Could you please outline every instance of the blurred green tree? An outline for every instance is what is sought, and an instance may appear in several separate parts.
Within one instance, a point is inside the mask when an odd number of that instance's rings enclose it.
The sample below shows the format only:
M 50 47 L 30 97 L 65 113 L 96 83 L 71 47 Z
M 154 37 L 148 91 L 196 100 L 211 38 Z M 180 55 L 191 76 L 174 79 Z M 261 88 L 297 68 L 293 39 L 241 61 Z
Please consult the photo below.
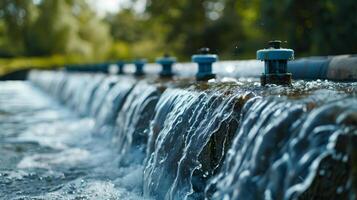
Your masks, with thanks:
M 318 55 L 353 53 L 357 51 L 357 31 L 357 8 L 357 4 L 355 0 L 340 1 L 336 0 L 317 1 L 297 0 L 275 0 L 271 1 L 257 0 L 201 0 L 197 1 L 183 0 L 166 1 L 162 0 L 148 0 L 146 11 L 150 20 L 157 20 L 165 26 L 168 31 L 164 37 L 166 42 L 175 47 L 175 51 L 186 57 L 194 53 L 197 48 L 207 46 L 217 52 L 225 58 L 242 57 L 254 57 L 256 50 L 266 46 L 267 40 L 278 39 L 288 42 L 285 46 L 296 49 L 297 55 L 304 56 L 313 54 Z
M 115 40 L 120 40 L 129 43 L 134 43 L 142 38 L 142 35 L 148 30 L 142 30 L 144 29 L 142 20 L 140 20 L 131 9 L 124 9 L 117 13 L 118 14 L 113 14 L 106 17 L 106 19 L 111 26 L 111 34 Z
M 124 59 L 129 60 L 143 57 L 148 59 L 152 61 L 158 56 L 162 56 L 163 52 L 171 52 L 167 46 L 164 40 L 165 36 L 167 32 L 163 24 L 151 19 L 144 15 L 135 12 L 132 8 L 121 10 L 121 11 L 113 15 L 106 16 L 106 20 L 110 25 L 111 29 L 111 33 L 113 37 L 114 41 L 109 57 L 109 58 L 114 59 Z
M 155 20 L 162 24 L 166 27 L 167 31 L 165 38 L 166 43 L 170 46 L 169 48 L 177 52 L 181 55 L 186 56 L 196 52 L 201 47 L 206 45 L 204 39 L 203 34 L 208 24 L 207 25 L 206 9 L 205 11 L 206 0 L 199 0 L 195 1 L 187 0 L 174 0 L 170 1 L 160 0 L 149 0 L 147 4 L 147 13 L 151 20 Z
M 89 59 L 104 59 L 108 53 L 111 43 L 111 38 L 109 26 L 102 20 L 100 20 L 85 0 L 41 0 L 38 5 L 34 4 L 32 0 L 4 0 L 0 2 L 0 40 L 0 56 L 35 56 L 66 55 L 77 56 Z
M 289 43 L 289 47 L 294 48 L 298 54 L 303 55 L 313 54 L 318 55 L 353 53 L 357 52 L 357 32 L 353 30 L 357 30 L 357 4 L 355 0 L 346 0 L 342 1 L 334 0 L 317 1 L 299 0 L 292 0 L 288 1 L 282 0 L 276 0 L 274 1 L 261 1 L 261 21 L 263 29 L 271 39 L 278 38 L 285 40 Z
M 26 47 L 27 43 L 31 41 L 29 34 L 33 24 L 37 17 L 37 9 L 33 2 L 29 0 L 1 0 L 0 3 L 0 54 L 1 57 L 9 57 L 26 54 Z
M 103 21 L 99 20 L 84 0 L 72 1 L 48 0 L 44 0 L 39 6 L 40 13 L 32 31 L 33 41 L 30 46 L 30 51 L 35 55 L 51 55 L 56 54 L 71 55 L 75 55 L 90 59 L 99 59 L 104 57 L 108 51 L 111 41 L 111 39 L 108 26 Z
M 256 26 L 258 17 L 259 1 L 257 0 L 250 1 L 242 0 L 201 0 L 197 1 L 183 0 L 168 1 L 162 0 L 148 0 L 147 10 L 150 20 L 156 20 L 163 24 L 168 30 L 164 40 L 169 44 L 183 57 L 189 58 L 190 55 L 197 52 L 197 49 L 204 46 L 211 48 L 212 52 L 219 53 L 224 58 L 232 58 L 236 56 L 247 57 L 241 53 L 253 51 L 262 35 L 261 31 Z M 247 54 L 252 56 L 252 53 Z
M 191 55 L 197 52 L 200 47 L 207 46 L 220 55 L 222 59 L 247 58 L 254 58 L 256 50 L 266 46 L 266 42 L 272 39 L 279 39 L 288 42 L 285 46 L 295 49 L 298 56 L 355 53 L 357 49 L 357 4 L 355 0 L 346 0 L 342 1 L 334 0 L 315 1 L 299 0 L 274 0 L 270 1 L 256 0 L 147 0 L 145 12 L 139 13 L 133 8 L 124 9 L 103 19 L 99 18 L 89 5 L 87 0 L 0 0 L 0 57 L 65 55 L 81 57 L 87 60 L 109 59 L 133 59 L 139 57 L 154 58 L 165 53 L 170 53 L 184 60 L 189 60 Z

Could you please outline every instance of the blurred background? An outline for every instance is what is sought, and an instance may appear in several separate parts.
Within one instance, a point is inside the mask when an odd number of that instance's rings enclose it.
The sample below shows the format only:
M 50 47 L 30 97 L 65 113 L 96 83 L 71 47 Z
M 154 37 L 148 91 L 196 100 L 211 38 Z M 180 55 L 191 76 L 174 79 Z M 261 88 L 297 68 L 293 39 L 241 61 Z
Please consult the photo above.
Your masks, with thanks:
M 208 47 L 222 59 L 240 59 L 255 58 L 255 50 L 266 47 L 266 42 L 272 39 L 279 39 L 285 42 L 284 46 L 295 49 L 297 57 L 317 55 L 351 54 L 357 52 L 357 4 L 356 0 L 224 0 L 45 0 L 0 0 L 0 74 L 26 66 L 59 66 L 66 63 L 85 63 L 98 62 L 106 60 L 129 60 L 145 57 L 151 61 L 156 57 L 168 53 L 177 57 L 182 61 L 190 60 L 190 56 L 198 51 L 197 49 L 204 46 Z

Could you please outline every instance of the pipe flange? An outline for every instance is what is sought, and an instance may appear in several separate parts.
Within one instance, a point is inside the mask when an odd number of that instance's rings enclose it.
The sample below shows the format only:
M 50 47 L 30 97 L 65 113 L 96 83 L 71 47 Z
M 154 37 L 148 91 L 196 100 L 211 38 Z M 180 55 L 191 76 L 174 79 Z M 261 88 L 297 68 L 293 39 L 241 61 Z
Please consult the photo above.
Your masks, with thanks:
M 209 48 L 201 48 L 199 52 L 201 53 L 192 56 L 192 61 L 198 64 L 198 71 L 196 74 L 196 79 L 199 81 L 204 81 L 215 78 L 217 76 L 213 73 L 212 72 L 212 64 L 218 60 L 218 56 L 215 54 L 210 54 L 209 51 L 210 51 Z
M 163 77 L 171 77 L 175 74 L 172 71 L 172 66 L 175 62 L 176 64 L 176 58 L 168 55 L 163 55 L 165 56 L 156 59 L 156 63 L 162 65 L 162 71 L 160 72 L 160 76 Z

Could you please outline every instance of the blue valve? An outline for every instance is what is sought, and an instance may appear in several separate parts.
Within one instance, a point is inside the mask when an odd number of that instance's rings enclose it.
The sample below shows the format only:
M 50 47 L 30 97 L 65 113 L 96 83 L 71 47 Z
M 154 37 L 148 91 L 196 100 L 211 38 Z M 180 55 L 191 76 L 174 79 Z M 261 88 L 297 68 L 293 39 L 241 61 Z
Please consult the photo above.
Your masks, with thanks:
M 118 72 L 116 73 L 120 74 L 124 74 L 125 73 L 124 70 L 125 62 L 120 61 L 116 63 L 118 68 Z
M 172 77 L 174 75 L 172 71 L 172 65 L 177 62 L 175 57 L 171 57 L 167 54 L 164 55 L 164 56 L 157 59 L 156 62 L 157 63 L 161 65 L 162 65 L 162 71 L 160 73 L 160 77 Z
M 136 70 L 134 74 L 136 76 L 140 76 L 144 75 L 144 65 L 148 62 L 144 59 L 138 59 L 140 60 L 136 60 L 134 63 L 136 67 Z
M 210 49 L 208 48 L 202 48 L 199 50 L 199 54 L 197 54 L 192 56 L 192 61 L 198 64 L 198 71 L 196 74 L 196 79 L 199 81 L 205 81 L 216 77 L 216 75 L 212 73 L 212 63 L 216 62 L 218 60 L 218 56 L 215 54 L 210 54 Z
M 291 49 L 287 49 L 281 48 L 281 41 L 277 40 L 269 41 L 269 48 L 260 50 L 257 51 L 257 59 L 265 62 L 265 71 L 263 75 L 262 73 L 261 79 L 261 83 L 263 86 L 267 84 L 287 85 L 291 85 L 291 80 L 292 74 L 287 72 L 287 64 L 288 60 L 294 60 L 294 51 Z
M 99 63 L 101 64 L 97 64 L 97 69 L 99 72 L 108 73 L 109 71 L 109 69 L 110 63 Z

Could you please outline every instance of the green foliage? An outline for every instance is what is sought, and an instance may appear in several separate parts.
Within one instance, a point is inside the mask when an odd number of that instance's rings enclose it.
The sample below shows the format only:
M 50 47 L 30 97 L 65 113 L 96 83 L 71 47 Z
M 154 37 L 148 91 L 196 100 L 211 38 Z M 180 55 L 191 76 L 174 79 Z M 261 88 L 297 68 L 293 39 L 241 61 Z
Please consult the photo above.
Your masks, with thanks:
M 109 26 L 98 18 L 95 13 L 91 10 L 85 0 L 81 0 L 73 1 L 69 0 L 65 1 L 59 0 L 42 0 L 40 4 L 36 6 L 31 0 L 5 0 L 0 2 L 0 11 L 5 17 L 3 21 L 0 21 L 0 36 L 3 31 L 5 36 L 1 38 L 0 51 L 1 55 L 16 56 L 49 56 L 57 54 L 69 56 L 68 55 L 82 56 L 85 59 L 102 59 L 106 56 L 111 44 L 111 37 L 109 31 Z
M 275 0 L 271 1 L 255 0 L 201 0 L 197 1 L 183 0 L 166 1 L 162 0 L 149 0 L 147 10 L 151 20 L 158 20 L 166 26 L 169 32 L 165 36 L 165 42 L 172 44 L 182 43 L 174 50 L 187 57 L 200 47 L 207 46 L 217 52 L 225 58 L 244 57 L 254 58 L 256 50 L 266 46 L 266 42 L 273 39 L 279 39 L 287 42 L 286 46 L 295 49 L 298 55 L 310 55 L 355 53 L 357 49 L 357 31 L 357 7 L 356 0 L 346 0 L 342 1 L 334 0 L 318 1 L 296 0 Z
M 170 44 L 172 49 L 182 57 L 188 58 L 200 48 L 204 46 L 209 47 L 214 52 L 220 54 L 221 58 L 228 58 L 230 59 L 238 57 L 252 57 L 259 46 L 265 39 L 263 32 L 258 25 L 260 4 L 260 0 L 254 0 L 250 1 L 244 0 L 202 0 L 198 1 L 182 0 L 169 1 L 159 0 L 149 0 L 147 10 L 151 21 L 156 20 L 165 25 L 167 32 L 164 36 L 165 43 Z M 165 12 L 160 11 L 165 10 Z
M 33 5 L 32 1 L 26 0 L 0 0 L 0 33 L 1 37 L 0 42 L 0 56 L 5 57 L 13 56 L 23 54 L 25 54 L 26 48 L 26 43 L 30 42 L 29 32 L 33 23 L 37 16 L 37 8 Z
M 205 29 L 207 28 L 207 21 L 205 9 L 206 1 L 200 0 L 195 1 L 189 0 L 174 0 L 170 1 L 158 0 L 151 0 L 148 4 L 147 11 L 153 21 L 156 20 L 163 24 L 168 29 L 165 39 L 166 44 L 171 46 L 168 48 L 173 49 L 182 55 L 190 55 L 196 52 L 202 45 L 206 45 L 204 38 Z
M 54 56 L 46 57 L 24 57 L 0 59 L 0 76 L 1 76 L 7 73 L 21 69 L 34 68 L 48 69 L 51 68 L 57 68 L 61 67 L 66 64 L 71 63 L 79 63 L 83 60 L 79 57 L 74 56 L 70 56 L 52 55 Z
M 155 20 L 151 20 L 143 16 L 137 15 L 133 10 L 127 9 L 113 15 L 111 15 L 106 18 L 106 20 L 110 25 L 111 29 L 111 33 L 115 41 L 114 45 L 110 54 L 110 58 L 114 59 L 113 55 L 117 54 L 120 59 L 130 60 L 138 58 L 146 58 L 150 60 L 154 60 L 158 56 L 162 56 L 164 52 L 173 53 L 167 50 L 170 49 L 164 39 L 167 32 L 164 25 Z M 120 47 L 123 52 L 119 52 Z M 114 52 L 115 49 L 117 52 Z
M 109 15 L 106 20 L 107 20 L 111 27 L 111 34 L 115 40 L 118 40 L 129 43 L 134 43 L 141 39 L 142 35 L 145 34 L 145 30 L 143 30 L 143 23 L 141 19 L 133 13 L 133 11 L 129 9 L 126 9 L 114 15 Z
M 262 19 L 264 31 L 271 37 L 282 38 L 288 42 L 290 47 L 294 48 L 300 55 L 315 54 L 335 54 L 356 53 L 357 49 L 357 31 L 353 31 L 357 29 L 357 3 L 353 0 L 346 0 L 342 1 L 334 0 L 317 1 L 299 0 L 292 0 L 288 1 L 284 0 L 277 0 L 275 1 L 261 1 Z
M 108 54 L 108 58 L 111 60 L 119 59 L 121 60 L 130 59 L 131 57 L 131 55 L 130 44 L 125 42 L 118 41 L 113 44 L 112 45 L 110 50 Z
M 266 47 L 267 40 L 278 39 L 288 42 L 284 46 L 295 49 L 297 56 L 357 53 L 357 4 L 355 0 L 346 0 L 342 1 L 334 0 L 315 1 L 301 0 L 274 0 L 270 1 L 254 0 L 147 0 L 145 13 L 138 13 L 130 7 L 109 15 L 102 19 L 98 17 L 88 4 L 88 0 L 0 0 L 0 57 L 39 57 L 52 58 L 54 54 L 65 58 L 72 57 L 80 58 L 85 62 L 92 62 L 107 59 L 114 60 L 118 59 L 129 60 L 144 57 L 152 61 L 158 56 L 168 53 L 186 61 L 203 46 L 207 46 L 214 52 L 219 54 L 222 59 L 254 58 L 256 50 Z

